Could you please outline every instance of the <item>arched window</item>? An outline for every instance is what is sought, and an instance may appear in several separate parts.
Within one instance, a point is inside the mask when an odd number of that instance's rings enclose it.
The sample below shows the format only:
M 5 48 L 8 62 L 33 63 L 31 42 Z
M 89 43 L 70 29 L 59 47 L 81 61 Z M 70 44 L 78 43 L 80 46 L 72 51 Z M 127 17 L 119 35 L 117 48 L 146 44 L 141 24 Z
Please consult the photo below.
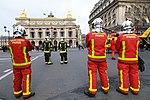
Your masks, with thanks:
M 35 41 L 31 41 L 31 43 L 34 47 L 35 45 Z

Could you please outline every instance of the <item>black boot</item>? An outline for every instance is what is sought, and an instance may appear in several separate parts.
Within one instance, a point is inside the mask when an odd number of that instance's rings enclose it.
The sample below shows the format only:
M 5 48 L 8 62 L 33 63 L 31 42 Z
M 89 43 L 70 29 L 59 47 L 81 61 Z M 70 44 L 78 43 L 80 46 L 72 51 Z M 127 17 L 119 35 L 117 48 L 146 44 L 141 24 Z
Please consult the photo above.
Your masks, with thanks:
M 117 60 L 114 58 L 112 58 L 112 60 Z
M 31 93 L 28 97 L 23 97 L 23 99 L 27 99 L 34 96 L 35 94 L 35 92 Z
M 64 64 L 67 64 L 69 62 L 64 62 Z
M 119 93 L 120 93 L 124 95 L 128 95 L 128 93 L 121 92 L 119 88 L 118 88 L 115 90 Z
M 108 94 L 108 92 L 107 92 L 102 89 L 102 91 L 104 94 Z
M 138 95 L 138 92 L 136 93 L 131 90 L 131 93 L 134 95 Z
M 18 95 L 20 96 L 16 96 L 14 97 L 19 98 L 23 95 Z M 1 99 L 0 98 L 0 100 L 1 100 Z
M 95 94 L 91 94 L 87 89 L 86 91 L 85 89 L 84 94 L 91 98 L 95 97 Z

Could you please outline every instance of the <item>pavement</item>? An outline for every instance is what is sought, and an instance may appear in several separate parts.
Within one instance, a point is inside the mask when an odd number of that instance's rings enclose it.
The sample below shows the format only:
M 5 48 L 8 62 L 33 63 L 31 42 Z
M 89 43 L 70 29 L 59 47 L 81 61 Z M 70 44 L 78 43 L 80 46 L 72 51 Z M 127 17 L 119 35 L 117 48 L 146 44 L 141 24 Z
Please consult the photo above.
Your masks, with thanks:
M 150 55 L 150 51 L 139 52 L 140 57 L 145 61 L 145 65 L 146 69 L 143 73 L 139 73 L 141 83 L 141 87 L 140 91 L 138 95 L 133 95 L 130 90 L 128 95 L 123 95 L 115 91 L 118 86 L 119 82 L 118 83 L 117 64 L 117 60 L 111 60 L 111 53 L 108 53 L 107 56 L 108 71 L 107 71 L 109 79 L 110 87 L 109 93 L 107 95 L 103 93 L 100 87 L 101 87 L 100 80 L 98 76 L 98 90 L 95 98 L 90 98 L 85 95 L 84 94 L 84 90 L 87 89 L 88 80 L 87 71 L 87 51 L 86 49 L 82 50 L 74 49 L 69 49 L 68 52 L 68 64 L 62 66 L 59 62 L 59 52 L 53 52 L 52 55 L 52 59 L 53 65 L 45 65 L 44 62 L 44 57 L 42 56 L 38 56 L 42 54 L 42 52 L 33 51 L 30 53 L 32 58 L 35 59 L 32 63 L 32 81 L 31 90 L 35 92 L 36 94 L 35 96 L 29 99 L 30 100 L 150 100 L 150 59 L 149 61 Z M 12 82 L 12 74 L 5 78 L 0 81 L 0 98 L 4 98 L 7 100 L 16 100 L 13 95 Z M 6 62 L 2 60 L 0 60 L 0 76 L 2 76 L 3 75 L 2 70 L 10 68 L 11 62 L 9 58 Z M 0 59 L 6 58 L 10 57 L 9 53 L 0 53 Z M 23 100 L 21 97 L 20 99 L 16 99 L 19 100 Z M 117 52 L 115 55 L 117 59 Z M 35 60 L 36 57 L 40 57 L 36 59 Z

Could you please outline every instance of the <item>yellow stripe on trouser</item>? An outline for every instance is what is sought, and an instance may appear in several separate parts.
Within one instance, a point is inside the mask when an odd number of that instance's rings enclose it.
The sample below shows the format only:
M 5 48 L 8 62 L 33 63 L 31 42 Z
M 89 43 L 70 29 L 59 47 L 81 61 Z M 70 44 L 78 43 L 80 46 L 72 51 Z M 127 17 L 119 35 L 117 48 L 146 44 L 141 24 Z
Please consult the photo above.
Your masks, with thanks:
M 124 87 L 123 80 L 123 70 L 120 70 L 120 78 L 121 84 L 120 89 L 124 91 L 128 91 L 128 88 L 124 88 L 123 85 Z
M 102 86 L 102 89 L 107 91 L 108 89 L 109 91 L 109 86 L 106 88 Z
M 14 94 L 18 95 L 17 94 L 19 94 L 22 93 L 22 90 L 19 91 L 17 92 L 14 91 Z M 15 76 L 13 75 L 13 81 L 14 81 L 14 78 Z M 15 85 L 13 84 L 13 85 Z M 14 87 L 14 86 L 13 87 Z
M 130 86 L 130 89 L 137 92 L 139 91 L 139 88 L 134 88 Z
M 138 92 L 140 88 L 140 80 L 138 80 L 138 88 L 134 88 L 130 86 L 130 89 L 134 91 Z
M 17 92 L 14 91 L 14 95 L 15 93 L 16 95 L 22 93 L 22 90 L 21 90 Z
M 29 91 L 30 85 L 29 87 L 30 83 L 30 75 L 28 73 L 27 75 L 26 78 L 27 76 L 26 81 L 26 92 L 22 94 L 24 95 L 28 95 L 31 94 L 30 89 Z
M 109 83 L 108 83 L 108 87 L 103 87 L 102 85 L 102 89 L 106 91 L 109 90 Z M 107 74 L 107 72 L 105 70 L 106 76 Z M 108 82 L 109 81 L 108 76 L 107 77 Z
M 92 81 L 93 83 L 92 76 L 92 72 L 93 71 L 89 70 L 90 82 L 90 84 L 89 91 L 94 92 L 98 91 L 96 90 L 98 89 L 93 89 L 92 86 Z

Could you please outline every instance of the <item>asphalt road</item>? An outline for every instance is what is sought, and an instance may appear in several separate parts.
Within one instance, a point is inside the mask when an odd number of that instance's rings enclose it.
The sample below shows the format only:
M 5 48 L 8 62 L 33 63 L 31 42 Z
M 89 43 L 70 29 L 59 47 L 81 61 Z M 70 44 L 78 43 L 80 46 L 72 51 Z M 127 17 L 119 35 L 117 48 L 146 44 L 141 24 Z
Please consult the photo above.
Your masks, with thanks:
M 150 51 L 148 51 L 140 52 L 140 56 L 145 60 L 146 64 L 145 63 L 146 69 L 144 72 L 140 73 L 141 87 L 140 91 L 138 95 L 133 95 L 129 90 L 129 94 L 127 96 L 120 94 L 116 92 L 116 88 L 118 87 L 118 83 L 117 64 L 117 60 L 111 60 L 111 53 L 107 53 L 107 61 L 109 68 L 107 73 L 108 73 L 110 85 L 111 87 L 108 94 L 107 95 L 103 94 L 103 93 L 100 88 L 100 83 L 98 79 L 98 91 L 95 98 L 92 99 L 83 94 L 84 89 L 86 89 L 88 80 L 87 71 L 87 50 L 85 50 L 69 49 L 68 52 L 68 64 L 62 65 L 59 62 L 59 52 L 53 52 L 52 55 L 52 59 L 53 65 L 45 65 L 44 60 L 43 54 L 40 50 L 40 52 L 34 51 L 30 52 L 32 61 L 32 77 L 31 90 L 35 92 L 36 94 L 35 96 L 29 99 L 30 100 L 149 100 L 150 98 Z M 5 100 L 16 100 L 13 94 L 13 89 L 12 85 L 13 79 L 12 69 L 10 56 L 9 53 L 4 53 L 0 51 L 0 98 L 5 98 Z M 21 97 L 20 99 L 16 99 L 19 100 L 23 100 Z M 115 56 L 117 57 L 117 53 Z

